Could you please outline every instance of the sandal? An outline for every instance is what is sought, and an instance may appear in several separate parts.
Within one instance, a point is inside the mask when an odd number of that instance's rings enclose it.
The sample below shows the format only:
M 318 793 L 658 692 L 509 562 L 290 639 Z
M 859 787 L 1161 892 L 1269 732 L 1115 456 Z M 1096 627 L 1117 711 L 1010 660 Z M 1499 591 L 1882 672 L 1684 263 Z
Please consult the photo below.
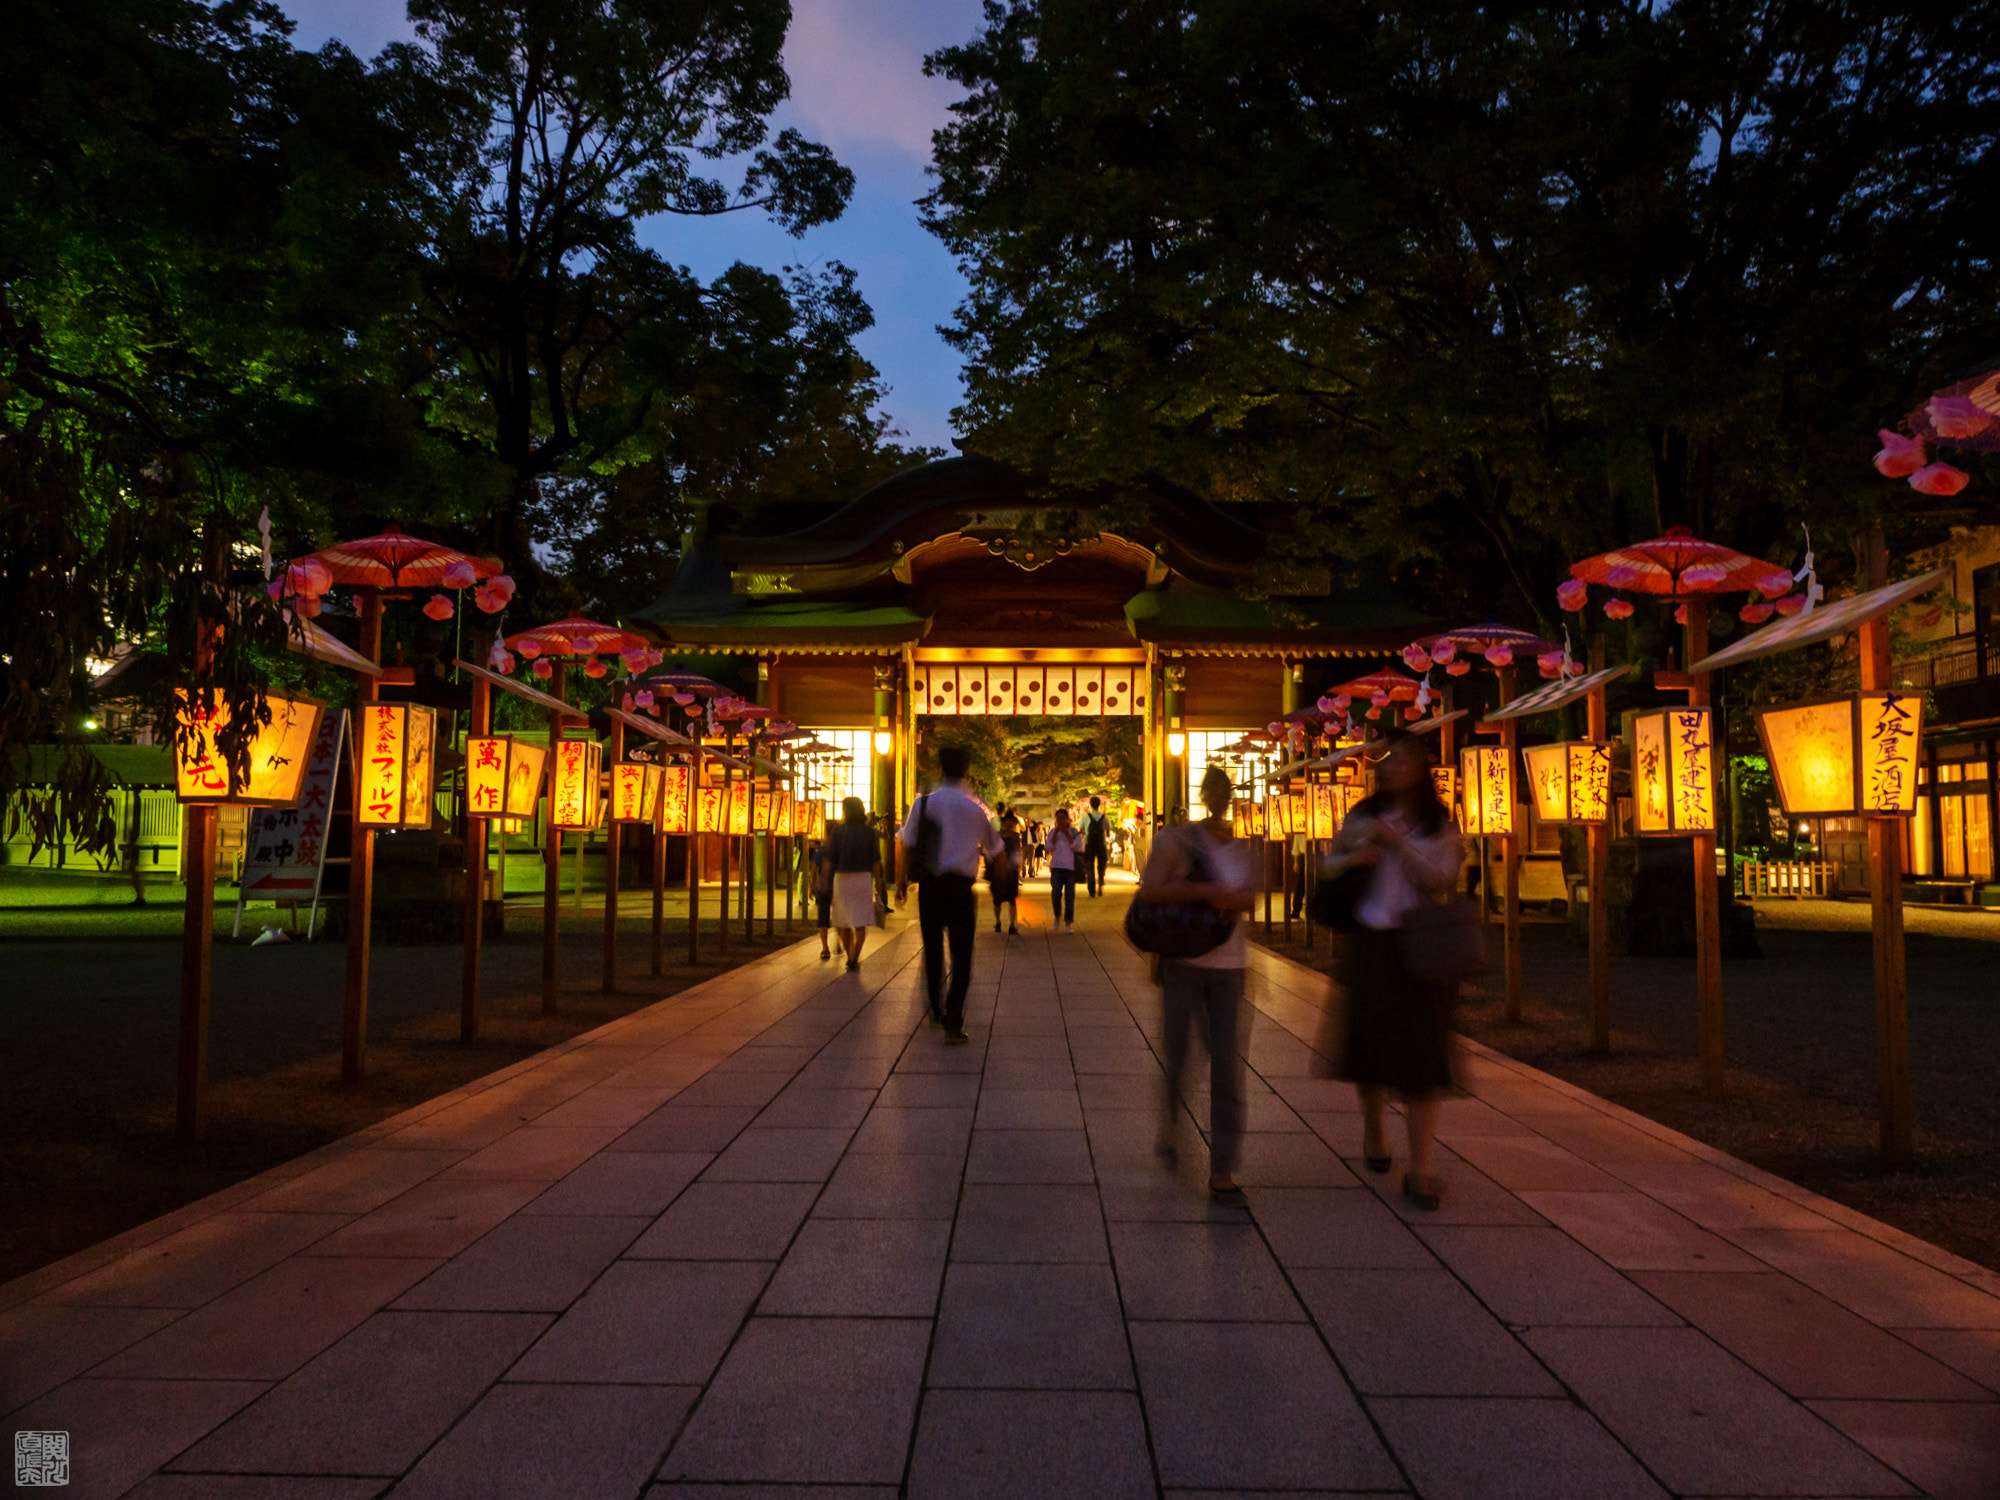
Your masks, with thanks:
M 1211 1199 L 1219 1205 L 1248 1208 L 1248 1199 L 1244 1189 L 1240 1186 L 1234 1186 L 1224 1189 L 1219 1189 L 1211 1186 L 1209 1190 Z
M 1414 1174 L 1405 1174 L 1402 1186 L 1403 1196 L 1415 1207 L 1433 1212 L 1440 1207 L 1445 1185 L 1441 1179 L 1434 1175 L 1421 1179 Z
M 1367 1154 L 1364 1149 L 1364 1163 L 1370 1172 L 1380 1175 L 1388 1174 L 1392 1165 L 1392 1157 L 1386 1154 L 1379 1155 Z

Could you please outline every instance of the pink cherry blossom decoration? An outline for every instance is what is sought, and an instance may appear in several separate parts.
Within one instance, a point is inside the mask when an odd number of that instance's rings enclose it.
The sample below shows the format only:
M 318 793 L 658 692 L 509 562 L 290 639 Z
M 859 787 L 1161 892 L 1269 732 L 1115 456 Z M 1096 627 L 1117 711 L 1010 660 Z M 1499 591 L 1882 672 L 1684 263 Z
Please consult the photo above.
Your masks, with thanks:
M 548 659 L 535 659 L 532 663 L 531 672 L 538 678 L 547 679 L 553 676 L 553 665 Z
M 445 588 L 460 589 L 477 584 L 478 578 L 476 570 L 469 560 L 461 559 L 446 566 L 441 575 L 440 581 Z
M 1631 617 L 1635 611 L 1635 607 L 1630 601 L 1620 598 L 1613 598 L 1604 603 L 1603 612 L 1607 618 L 1618 620 Z
M 503 573 L 494 575 L 484 581 L 483 587 L 497 595 L 503 602 L 512 600 L 516 588 L 515 581 L 508 575 Z
M 1484 654 L 1484 659 L 1491 665 L 1497 668 L 1511 665 L 1514 659 L 1512 649 L 1504 645 L 1498 645 L 1487 650 Z
M 1969 475 L 1949 464 L 1937 462 L 1918 470 L 1910 476 L 1908 482 L 1912 488 L 1929 495 L 1950 496 L 1958 494 L 1969 482 Z
M 1369 708 L 1366 712 L 1365 717 L 1370 720 L 1380 720 L 1382 712 L 1381 707 L 1377 706 Z
M 1456 643 L 1449 639 L 1445 639 L 1437 643 L 1430 652 L 1433 661 L 1440 664 L 1447 664 L 1453 661 L 1456 654 Z
M 655 695 L 649 690 L 642 689 L 635 695 L 635 702 L 641 707 L 651 709 L 655 704 Z
M 606 675 L 607 669 L 603 661 L 596 657 L 591 657 L 585 664 L 584 669 L 585 675 L 593 679 L 600 679 Z
M 502 650 L 495 661 L 496 670 L 504 674 L 510 674 L 516 670 L 518 663 L 513 653 Z
M 1933 396 L 1926 405 L 1933 429 L 1940 438 L 1961 439 L 1977 436 L 1993 423 L 1993 417 L 1966 396 Z
M 1413 672 L 1425 672 L 1430 666 L 1433 660 L 1422 647 L 1414 643 L 1403 648 L 1401 655 L 1404 662 Z
M 455 611 L 453 601 L 447 596 L 440 593 L 432 596 L 422 608 L 422 612 L 430 619 L 440 621 L 451 619 Z
M 1470 672 L 1471 666 L 1470 662 L 1462 660 L 1455 660 L 1447 664 L 1446 669 L 1448 675 L 1455 677 L 1463 676 Z
M 293 608 L 298 615 L 307 618 L 317 617 L 322 611 L 322 600 L 317 596 L 306 596 L 302 595 L 293 600 Z
M 1795 616 L 1803 609 L 1806 597 L 1802 594 L 1793 594 L 1777 601 L 1774 608 L 1778 614 L 1788 617 Z
M 1333 698 L 1334 709 L 1344 711 L 1351 706 L 1353 700 L 1350 694 L 1338 694 Z
M 1572 612 L 1579 611 L 1585 608 L 1587 602 L 1588 588 L 1586 581 L 1579 579 L 1570 579 L 1559 585 L 1557 592 L 1558 601 L 1562 610 Z
M 1755 586 L 1768 600 L 1780 597 L 1789 591 L 1793 582 L 1792 574 L 1784 569 L 1778 568 L 1758 579 Z
M 1738 618 L 1746 624 L 1760 624 L 1769 619 L 1774 612 L 1775 606 L 1769 602 L 1759 601 L 1744 606 L 1738 612 Z
M 1676 607 L 1674 617 L 1675 623 L 1683 625 L 1687 624 L 1687 605 L 1684 603 Z
M 1889 430 L 1877 430 L 1882 446 L 1873 459 L 1874 465 L 1883 476 L 1894 478 L 1907 477 L 1925 465 L 1926 455 L 1923 439 L 1907 437 Z

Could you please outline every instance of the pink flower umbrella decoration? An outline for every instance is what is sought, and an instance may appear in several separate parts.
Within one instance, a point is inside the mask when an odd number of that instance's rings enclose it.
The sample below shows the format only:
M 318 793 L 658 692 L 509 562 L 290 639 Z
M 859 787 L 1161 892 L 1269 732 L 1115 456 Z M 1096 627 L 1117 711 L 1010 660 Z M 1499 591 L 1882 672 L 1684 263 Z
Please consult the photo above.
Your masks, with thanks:
M 1908 484 L 1921 493 L 1937 496 L 1952 496 L 1962 491 L 1969 482 L 1969 475 L 1949 464 L 1937 462 L 1920 469 L 1909 476 Z
M 1958 440 L 1977 436 L 1993 424 L 1995 417 L 1966 396 L 1941 395 L 1931 397 L 1926 404 L 1932 430 L 1939 438 Z
M 422 608 L 422 612 L 429 618 L 436 621 L 443 621 L 451 618 L 456 610 L 452 600 L 445 594 L 439 593 L 433 595 Z
M 1604 602 L 1603 612 L 1607 618 L 1618 620 L 1629 618 L 1635 613 L 1635 607 L 1630 601 L 1620 598 L 1614 598 Z
M 1586 608 L 1589 585 L 1582 579 L 1568 579 L 1558 586 L 1557 595 L 1560 608 L 1567 612 L 1576 612 Z
M 1775 602 L 1775 610 L 1779 615 L 1790 617 L 1799 614 L 1805 604 L 1805 596 L 1801 594 L 1792 594 Z
M 1877 430 L 1882 446 L 1873 459 L 1874 466 L 1883 476 L 1893 478 L 1906 478 L 1926 465 L 1927 457 L 1922 439 L 1905 437 L 1887 429 Z
M 1769 619 L 1775 611 L 1775 605 L 1767 601 L 1759 601 L 1744 606 L 1738 612 L 1739 619 L 1748 624 L 1760 624 Z
M 1461 677 L 1467 675 L 1471 669 L 1471 663 L 1466 660 L 1453 660 L 1446 665 L 1447 674 L 1454 677 Z

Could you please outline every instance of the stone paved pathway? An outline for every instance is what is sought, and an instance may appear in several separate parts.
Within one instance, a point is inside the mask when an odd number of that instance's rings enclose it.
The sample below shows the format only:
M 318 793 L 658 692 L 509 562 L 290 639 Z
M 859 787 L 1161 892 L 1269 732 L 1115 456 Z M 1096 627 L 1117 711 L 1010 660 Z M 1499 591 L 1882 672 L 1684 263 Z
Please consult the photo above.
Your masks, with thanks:
M 1160 1089 L 1157 998 L 1103 900 L 1075 936 L 980 937 L 968 1048 L 948 1048 L 923 1019 L 915 933 L 894 932 L 852 977 L 819 962 L 812 942 L 723 977 L 0 1290 L 0 1404 L 8 1430 L 68 1430 L 75 1496 L 361 1499 L 367 1497 L 1107 1496 L 1402 1493 L 1429 1497 L 2000 1496 L 2000 1278 L 1498 1056 L 1475 1050 L 1443 1130 L 1451 1188 L 1441 1213 L 1415 1214 L 1361 1165 L 1352 1091 L 1309 1075 L 1326 989 L 1316 974 L 1258 955 L 1247 1211 L 1212 1208 L 1202 1187 L 1201 1095 L 1181 1114 L 1182 1168 L 1165 1168 L 1151 1149 Z

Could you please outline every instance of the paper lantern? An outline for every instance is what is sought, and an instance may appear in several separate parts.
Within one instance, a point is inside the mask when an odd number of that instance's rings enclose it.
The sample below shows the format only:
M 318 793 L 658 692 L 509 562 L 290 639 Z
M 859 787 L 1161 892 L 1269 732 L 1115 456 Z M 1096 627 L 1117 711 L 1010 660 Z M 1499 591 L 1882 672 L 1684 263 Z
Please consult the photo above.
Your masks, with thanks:
M 1610 814 L 1611 745 L 1586 741 L 1566 742 L 1529 747 L 1523 751 L 1526 773 L 1539 820 L 1545 823 L 1600 824 L 1608 821 Z
M 1470 836 L 1510 836 L 1514 831 L 1515 796 L 1511 758 L 1504 746 L 1474 746 L 1460 751 L 1460 776 L 1463 789 L 1463 830 Z
M 1307 835 L 1314 840 L 1331 839 L 1337 835 L 1339 819 L 1335 797 L 1335 787 L 1330 783 L 1317 783 L 1308 788 L 1309 799 L 1307 825 Z
M 675 764 L 662 767 L 662 779 L 655 826 L 661 834 L 684 835 L 690 832 L 690 817 L 692 810 L 692 767 L 686 764 Z
M 358 822 L 368 828 L 428 828 L 433 820 L 432 793 L 434 788 L 436 713 L 432 708 L 411 704 L 375 702 L 364 705 L 359 715 L 356 741 Z
M 726 789 L 721 782 L 701 785 L 696 792 L 695 807 L 696 821 L 694 831 L 701 834 L 716 834 L 724 832 L 726 823 L 725 808 Z
M 1712 715 L 1708 707 L 1686 707 L 1636 714 L 1633 719 L 1633 789 L 1635 829 L 1642 835 L 1682 836 L 1715 831 Z
M 662 783 L 662 768 L 654 763 L 626 762 L 614 766 L 612 774 L 610 820 L 615 823 L 653 823 L 656 819 Z
M 732 836 L 746 836 L 751 830 L 751 785 L 746 781 L 737 781 L 730 786 L 727 813 L 727 832 Z
M 777 791 L 774 813 L 773 830 L 779 837 L 791 837 L 794 832 L 793 810 L 794 806 L 792 795 L 789 790 L 781 788 Z
M 589 831 L 602 824 L 605 809 L 601 786 L 602 746 L 594 740 L 564 739 L 556 744 L 551 776 L 550 799 L 550 827 L 560 831 Z
M 1457 781 L 1458 773 L 1456 768 L 1442 765 L 1431 767 L 1431 774 L 1438 797 L 1448 808 L 1452 806 L 1457 794 Z
M 470 737 L 466 744 L 466 774 L 467 808 L 472 816 L 504 817 L 510 821 L 533 817 L 549 753 L 544 746 L 523 742 L 507 736 Z
M 1758 729 L 1768 755 L 1781 804 L 1788 815 L 1906 816 L 1915 813 L 1917 756 L 1922 727 L 1922 694 L 1878 689 L 1839 699 L 1757 711 Z
M 760 785 L 752 789 L 749 832 L 760 836 L 772 833 L 775 829 L 775 788 Z
M 218 694 L 213 711 L 203 715 L 188 691 L 176 691 L 176 796 L 181 803 L 289 807 L 298 804 L 309 759 L 319 730 L 323 706 L 314 699 L 265 694 L 271 721 L 255 729 L 250 748 L 247 781 L 236 778 L 217 749 L 217 738 L 230 717 Z

